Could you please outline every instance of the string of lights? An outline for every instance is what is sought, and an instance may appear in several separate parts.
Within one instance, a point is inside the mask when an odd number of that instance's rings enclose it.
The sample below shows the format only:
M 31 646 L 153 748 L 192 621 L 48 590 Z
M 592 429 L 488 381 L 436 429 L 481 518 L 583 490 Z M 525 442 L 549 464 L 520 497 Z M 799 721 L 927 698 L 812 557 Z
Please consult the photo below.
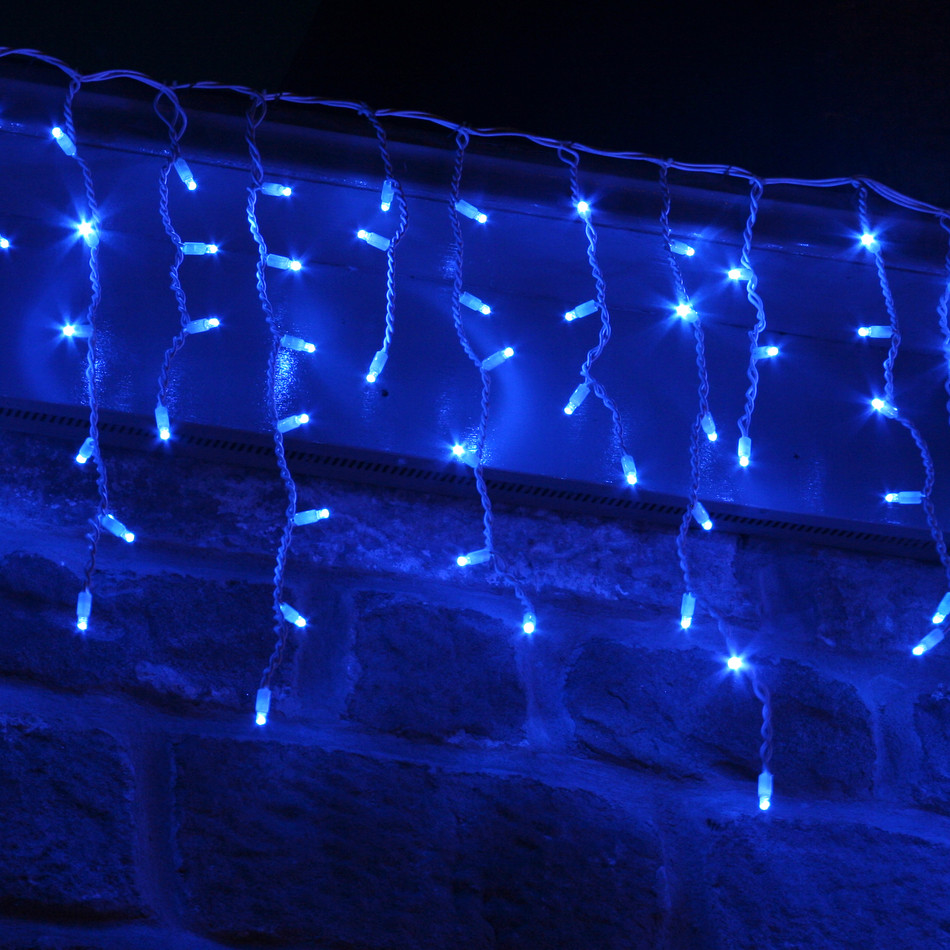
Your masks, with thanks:
M 285 496 L 273 578 L 274 647 L 260 681 L 254 709 L 259 725 L 267 722 L 274 682 L 292 627 L 306 627 L 306 617 L 284 599 L 284 581 L 294 528 L 328 518 L 327 508 L 298 510 L 297 486 L 289 467 L 283 436 L 310 421 L 309 413 L 288 402 L 278 382 L 280 361 L 289 355 L 316 353 L 316 348 L 270 299 L 266 270 L 300 272 L 305 266 L 284 247 L 269 251 L 259 219 L 260 204 L 292 196 L 291 186 L 266 179 L 257 136 L 272 104 L 350 111 L 371 124 L 383 166 L 378 209 L 395 217 L 391 234 L 360 229 L 355 236 L 385 256 L 385 323 L 382 341 L 364 378 L 374 384 L 389 359 L 395 322 L 396 250 L 408 229 L 409 199 L 396 173 L 382 119 L 413 120 L 453 131 L 456 147 L 447 204 L 453 241 L 451 256 L 451 317 L 459 345 L 480 376 L 480 411 L 473 444 L 453 446 L 452 454 L 471 467 L 482 508 L 482 546 L 457 557 L 459 567 L 487 564 L 490 580 L 507 584 L 521 603 L 523 633 L 535 634 L 539 621 L 522 582 L 495 547 L 495 518 L 486 478 L 493 373 L 513 359 L 519 340 L 496 339 L 497 348 L 480 357 L 466 330 L 467 311 L 491 317 L 491 290 L 465 286 L 463 270 L 466 229 L 488 224 L 488 214 L 461 196 L 465 158 L 472 138 L 517 138 L 552 151 L 569 172 L 572 209 L 584 226 L 586 261 L 594 286 L 592 295 L 563 314 L 568 324 L 599 313 L 599 331 L 580 368 L 580 380 L 563 409 L 572 416 L 592 391 L 608 412 L 621 475 L 627 485 L 638 485 L 640 476 L 626 440 L 620 407 L 594 372 L 614 332 L 591 200 L 580 190 L 579 165 L 582 154 L 641 164 L 658 170 L 662 201 L 660 229 L 675 291 L 674 314 L 692 327 L 698 383 L 698 410 L 689 430 L 689 479 L 686 508 L 675 540 L 685 588 L 680 606 L 680 628 L 693 626 L 698 593 L 686 550 L 692 521 L 707 532 L 714 524 L 700 497 L 701 478 L 718 434 L 711 410 L 704 321 L 689 296 L 682 261 L 696 259 L 687 269 L 704 265 L 692 244 L 673 236 L 669 171 L 748 181 L 751 189 L 738 266 L 728 272 L 729 279 L 745 282 L 746 296 L 756 315 L 749 338 L 748 386 L 739 423 L 738 465 L 748 467 L 751 456 L 750 428 L 759 386 L 758 362 L 777 355 L 778 349 L 763 342 L 767 321 L 752 255 L 753 234 L 765 187 L 782 184 L 822 189 L 844 187 L 856 190 L 862 245 L 872 257 L 889 323 L 860 328 L 861 336 L 888 341 L 883 397 L 871 403 L 881 415 L 899 422 L 914 438 L 924 470 L 923 488 L 889 493 L 887 503 L 921 505 L 950 589 L 950 561 L 934 505 L 935 466 L 921 429 L 896 407 L 894 369 L 902 335 L 879 240 L 869 225 L 868 196 L 872 193 L 898 207 L 934 217 L 949 235 L 950 219 L 944 211 L 911 199 L 866 178 L 808 180 L 759 178 L 730 166 L 692 165 L 632 152 L 610 152 L 501 129 L 470 129 L 427 114 L 389 110 L 373 111 L 366 104 L 271 93 L 214 83 L 164 85 L 132 71 L 112 71 L 83 75 L 36 51 L 1 48 L 0 57 L 25 56 L 62 69 L 68 81 L 62 126 L 52 130 L 52 142 L 82 170 L 84 213 L 77 227 L 89 261 L 90 299 L 84 320 L 67 325 L 63 333 L 86 343 L 85 397 L 89 405 L 89 433 L 75 458 L 81 463 L 93 458 L 97 471 L 98 503 L 88 536 L 89 552 L 77 605 L 77 624 L 82 631 L 89 625 L 96 554 L 102 530 L 130 543 L 136 536 L 111 510 L 105 466 L 99 444 L 99 353 L 96 319 L 102 291 L 99 269 L 101 220 L 89 166 L 84 158 L 73 115 L 74 98 L 85 85 L 122 79 L 140 81 L 155 92 L 153 110 L 169 135 L 159 176 L 159 217 L 174 253 L 168 280 L 181 326 L 163 355 L 154 420 L 160 441 L 174 443 L 169 392 L 172 362 L 190 336 L 218 328 L 218 317 L 192 318 L 180 269 L 190 278 L 204 265 L 184 259 L 218 254 L 218 247 L 205 234 L 178 233 L 169 206 L 178 202 L 168 183 L 173 169 L 188 194 L 200 190 L 201 163 L 190 166 L 181 149 L 189 119 L 179 99 L 188 90 L 220 91 L 247 97 L 245 137 L 249 156 L 246 219 L 256 250 L 255 287 L 270 339 L 266 378 L 268 423 Z M 764 811 L 771 801 L 771 694 L 753 669 L 753 689 L 763 708 L 759 801 Z M 950 412 L 950 250 L 945 260 L 946 284 L 937 306 L 946 372 L 945 384 Z M 912 650 L 924 654 L 943 639 L 943 623 L 950 610 L 949 592 L 933 614 L 933 629 Z M 606 374 L 616 351 L 613 347 L 597 372 Z M 12 249 L 6 233 L 0 235 L 0 250 Z M 486 336 L 498 329 L 488 320 Z
M 457 566 L 464 567 L 488 562 L 490 570 L 513 589 L 522 606 L 522 632 L 527 635 L 533 635 L 537 628 L 537 617 L 533 606 L 522 585 L 496 550 L 494 543 L 494 513 L 484 474 L 484 460 L 491 392 L 491 371 L 514 356 L 514 349 L 506 346 L 483 359 L 477 356 L 468 339 L 462 318 L 464 238 L 461 222 L 461 214 L 480 224 L 487 223 L 487 216 L 461 197 L 461 183 L 466 149 L 469 143 L 469 136 L 463 128 L 456 131 L 456 150 L 448 204 L 454 251 L 451 308 L 453 322 L 460 345 L 468 358 L 478 370 L 481 382 L 480 409 L 474 453 L 459 444 L 453 445 L 453 454 L 473 467 L 476 485 L 483 511 L 483 548 L 457 557 Z

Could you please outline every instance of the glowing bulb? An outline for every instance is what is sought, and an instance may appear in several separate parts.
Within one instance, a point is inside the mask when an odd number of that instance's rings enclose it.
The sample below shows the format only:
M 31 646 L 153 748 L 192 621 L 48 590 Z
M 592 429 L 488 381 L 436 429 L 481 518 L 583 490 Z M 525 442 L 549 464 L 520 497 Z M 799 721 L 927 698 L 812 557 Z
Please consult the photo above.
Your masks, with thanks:
M 735 267 L 727 271 L 728 278 L 734 281 L 745 280 L 749 280 L 752 275 L 749 269 L 739 267 Z
M 627 484 L 636 486 L 638 478 L 637 471 L 633 458 L 628 454 L 623 454 L 621 460 L 622 468 Z
M 197 183 L 186 160 L 181 156 L 175 161 L 174 166 L 181 180 L 189 191 L 194 191 L 197 187 Z
M 78 235 L 82 237 L 88 247 L 94 247 L 98 245 L 99 241 L 99 236 L 93 224 L 89 222 L 81 221 L 77 226 L 76 230 Z
M 773 778 L 771 773 L 764 769 L 758 778 L 758 787 L 757 791 L 760 810 L 767 811 L 770 807 L 773 790 Z
M 696 321 L 698 315 L 694 309 L 687 303 L 681 303 L 675 307 L 674 311 L 677 316 L 691 323 Z
M 695 610 L 696 598 L 691 592 L 685 592 L 681 602 L 681 617 L 680 622 L 682 630 L 688 629 L 691 625 Z
M 695 255 L 695 249 L 683 241 L 673 240 L 670 245 L 670 248 L 673 253 L 683 256 L 691 257 Z
M 280 344 L 285 348 L 307 353 L 311 354 L 316 352 L 316 345 L 306 341 L 298 337 L 285 334 L 281 337 Z
M 530 635 L 534 633 L 536 629 L 537 619 L 535 615 L 532 611 L 526 611 L 523 616 L 522 621 L 522 630 L 526 635 Z
M 946 635 L 943 628 L 937 627 L 929 632 L 911 651 L 913 655 L 920 656 L 927 652 L 942 641 Z
M 11 243 L 9 239 L 0 235 L 0 249 L 8 249 L 11 247 Z
M 892 337 L 893 331 L 890 326 L 876 325 L 871 326 L 863 326 L 858 328 L 856 333 L 863 338 L 880 339 L 887 339 Z
M 758 346 L 753 349 L 753 358 L 757 360 L 774 357 L 779 353 L 778 347 L 773 345 L 767 346 Z
M 166 441 L 170 439 L 170 426 L 168 410 L 165 406 L 160 403 L 156 406 L 154 414 L 159 437 L 162 441 Z
M 75 461 L 83 466 L 94 453 L 94 443 L 92 437 L 88 436 L 84 441 L 75 457 Z
M 871 400 L 872 408 L 890 418 L 897 418 L 898 414 L 898 410 L 891 404 L 879 398 L 875 398 Z
M 478 460 L 474 452 L 460 444 L 456 444 L 452 446 L 452 455 L 456 458 L 473 468 L 477 467 Z
M 950 612 L 950 591 L 941 600 L 935 613 L 932 618 L 932 624 L 941 624 Z
M 75 339 L 91 337 L 93 330 L 92 324 L 67 324 L 62 327 L 62 334 L 68 338 Z
M 109 513 L 105 513 L 100 516 L 99 521 L 100 525 L 115 536 L 123 540 L 128 543 L 134 542 L 135 536 L 125 525 Z
M 201 242 L 185 242 L 181 244 L 181 252 L 186 255 L 212 255 L 218 253 L 218 246 L 214 244 L 209 244 Z
M 869 248 L 873 246 L 876 242 L 876 238 L 874 234 L 868 232 L 864 232 L 860 238 L 861 244 L 865 247 Z
M 266 182 L 261 185 L 261 192 L 266 195 L 280 197 L 288 197 L 292 195 L 292 188 L 288 186 L 272 182 Z
M 740 671 L 743 667 L 743 661 L 741 657 L 735 656 L 730 656 L 727 661 L 727 668 L 732 671 Z
M 579 305 L 572 310 L 568 311 L 564 314 L 564 320 L 570 322 L 585 317 L 595 312 L 599 309 L 597 302 L 592 299 Z
M 495 352 L 484 359 L 481 364 L 481 369 L 487 372 L 492 370 L 514 356 L 514 349 L 511 347 L 506 347 L 503 349 Z
M 59 127 L 54 127 L 51 131 L 52 136 L 64 153 L 70 157 L 75 157 L 77 151 L 75 142 L 64 130 Z
M 463 305 L 471 309 L 484 315 L 490 315 L 492 311 L 490 306 L 484 303 L 481 299 L 470 293 L 466 292 L 462 292 L 459 298 L 459 302 Z
M 467 217 L 481 224 L 486 223 L 488 219 L 487 215 L 465 200 L 459 199 L 455 205 L 457 211 Z
M 388 359 L 388 350 L 382 349 L 375 353 L 365 378 L 368 383 L 374 383 L 383 369 Z
M 716 430 L 715 423 L 711 413 L 707 411 L 701 419 L 701 426 L 707 437 L 710 442 L 715 442 L 718 438 L 718 434 Z
M 490 552 L 488 548 L 483 548 L 457 557 L 456 562 L 458 566 L 463 567 L 483 563 L 489 560 L 490 556 Z
M 357 233 L 357 237 L 370 245 L 384 251 L 388 250 L 390 244 L 390 240 L 376 233 L 360 229 Z
M 281 602 L 279 608 L 284 618 L 290 623 L 298 627 L 302 628 L 307 625 L 307 620 L 293 607 L 287 603 Z
M 202 333 L 220 327 L 220 320 L 216 317 L 212 317 L 195 320 L 191 320 L 183 326 L 183 332 L 188 335 L 192 335 Z
M 267 254 L 265 260 L 265 265 L 278 269 L 296 271 L 300 271 L 302 267 L 301 262 L 282 255 L 272 254 Z
M 588 396 L 590 391 L 590 386 L 585 380 L 575 388 L 563 410 L 565 414 L 572 415 Z
M 394 183 L 392 179 L 387 179 L 383 182 L 381 193 L 380 208 L 384 213 L 390 210 L 395 191 Z
M 884 498 L 885 502 L 901 504 L 921 504 L 923 499 L 923 493 L 920 491 L 904 491 L 900 492 L 893 492 L 885 494 Z
M 307 413 L 299 413 L 301 414 L 290 415 L 279 420 L 277 424 L 277 430 L 282 433 L 288 432 L 308 423 L 311 419 Z
M 261 687 L 257 692 L 255 706 L 255 721 L 257 725 L 262 726 L 266 724 L 270 708 L 271 698 L 271 690 L 267 687 Z
M 294 515 L 294 524 L 300 526 L 310 524 L 330 517 L 330 512 L 326 507 L 319 509 L 311 509 L 299 512 Z
M 92 594 L 88 589 L 84 589 L 78 594 L 76 611 L 77 619 L 76 625 L 78 630 L 83 632 L 87 630 L 88 626 L 88 621 L 91 613 L 92 599 Z
M 737 450 L 739 465 L 742 467 L 748 467 L 750 463 L 751 451 L 751 438 L 747 436 L 741 436 L 738 442 L 738 450 Z
M 588 202 L 583 200 L 577 202 L 576 207 L 577 212 L 583 217 L 589 215 L 590 211 L 590 206 Z
M 692 516 L 700 526 L 704 530 L 708 531 L 712 529 L 713 523 L 709 516 L 708 512 L 703 504 L 698 499 L 693 506 L 692 511 Z

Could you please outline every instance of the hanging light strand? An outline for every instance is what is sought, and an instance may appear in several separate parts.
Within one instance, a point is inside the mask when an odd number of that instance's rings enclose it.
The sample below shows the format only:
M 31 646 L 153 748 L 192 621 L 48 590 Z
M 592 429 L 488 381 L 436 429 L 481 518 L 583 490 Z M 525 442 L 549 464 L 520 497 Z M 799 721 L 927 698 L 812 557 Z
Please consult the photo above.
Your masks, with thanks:
M 282 334 L 267 290 L 266 277 L 267 247 L 259 227 L 255 206 L 264 180 L 263 164 L 256 140 L 257 130 L 266 115 L 267 103 L 263 96 L 254 94 L 246 112 L 246 138 L 251 164 L 251 183 L 248 187 L 247 216 L 250 232 L 259 250 L 256 272 L 256 284 L 259 301 L 271 335 L 271 344 L 267 367 L 266 388 L 278 468 L 285 488 L 287 499 L 282 530 L 276 556 L 273 578 L 273 610 L 275 646 L 262 675 L 259 688 L 270 690 L 273 678 L 282 661 L 289 629 L 282 606 L 285 568 L 292 539 L 297 503 L 297 488 L 286 459 L 284 443 L 284 433 L 280 417 L 277 388 L 277 364 Z
M 92 445 L 92 457 L 96 466 L 96 478 L 98 502 L 94 518 L 90 519 L 90 530 L 87 535 L 88 553 L 83 572 L 84 579 L 83 592 L 91 591 L 102 521 L 109 509 L 108 484 L 106 467 L 102 457 L 99 436 L 99 404 L 96 382 L 98 363 L 97 331 L 96 320 L 101 299 L 101 287 L 98 257 L 99 253 L 98 241 L 90 244 L 88 240 L 90 297 L 84 322 L 91 328 L 86 355 L 85 379 L 89 411 L 89 435 Z M 89 223 L 97 236 L 100 229 L 100 217 L 90 168 L 78 148 L 72 156 L 81 169 Z M 72 74 L 64 106 L 65 132 L 73 142 L 77 141 L 72 106 L 74 98 L 83 83 L 78 74 Z
M 153 109 L 169 131 L 170 149 L 159 175 L 159 212 L 165 232 L 175 249 L 174 257 L 170 269 L 170 285 L 179 312 L 181 328 L 164 354 L 159 374 L 156 415 L 160 438 L 170 437 L 167 420 L 167 398 L 171 362 L 183 346 L 188 335 L 184 328 L 190 321 L 186 297 L 180 278 L 180 268 L 184 258 L 181 239 L 173 225 L 169 208 L 169 195 L 168 178 L 171 170 L 181 156 L 180 141 L 187 127 L 187 118 L 175 93 L 170 88 L 158 91 L 153 103 Z M 171 107 L 171 114 L 166 116 L 161 107 L 164 103 Z
M 668 164 L 660 165 L 659 174 L 662 201 L 661 210 L 661 227 L 668 261 L 672 272 L 677 301 L 691 308 L 690 299 L 677 255 L 673 249 L 673 240 L 670 222 L 671 196 L 668 180 Z M 696 351 L 696 361 L 698 376 L 698 390 L 701 420 L 709 420 L 704 428 L 710 440 L 714 441 L 715 427 L 709 428 L 712 418 L 709 407 L 709 386 L 706 360 L 704 331 L 701 316 L 697 314 L 692 322 Z
M 383 365 L 387 361 L 394 328 L 395 306 L 395 251 L 408 226 L 408 208 L 401 182 L 395 175 L 389 150 L 387 136 L 375 113 L 364 104 L 360 104 L 357 109 L 371 124 L 376 134 L 384 169 L 385 180 L 391 183 L 398 214 L 397 226 L 385 249 L 387 262 L 386 275 L 386 298 L 384 335 L 381 347 L 377 352 L 377 357 L 381 357 Z
M 946 407 L 950 418 L 950 325 L 948 325 L 948 304 L 950 304 L 950 242 L 948 242 L 948 248 L 944 263 L 945 277 L 944 288 L 937 305 L 937 311 L 943 339 L 942 344 L 946 373 L 944 381 L 944 387 L 948 397 Z M 950 218 L 941 215 L 939 222 L 942 229 L 950 236 Z
M 756 314 L 755 322 L 749 332 L 750 354 L 747 376 L 749 383 L 746 393 L 743 412 L 738 422 L 740 434 L 740 445 L 739 458 L 742 465 L 748 465 L 750 440 L 749 432 L 759 385 L 759 374 L 757 366 L 757 354 L 760 336 L 766 327 L 766 315 L 763 301 L 757 290 L 758 277 L 753 265 L 751 256 L 753 236 L 753 232 L 764 187 L 760 180 L 754 178 L 751 184 L 749 210 L 743 233 L 743 241 L 740 259 L 742 269 L 746 277 L 746 295 Z
M 483 530 L 484 548 L 488 553 L 489 568 L 511 587 L 522 606 L 524 618 L 531 618 L 531 629 L 524 632 L 534 632 L 536 621 L 534 608 L 521 583 L 494 547 L 494 520 L 493 509 L 484 474 L 484 455 L 490 404 L 491 372 L 473 350 L 465 332 L 461 310 L 461 297 L 463 290 L 464 239 L 458 207 L 465 153 L 470 138 L 465 128 L 456 131 L 456 152 L 448 207 L 453 236 L 454 254 L 454 274 L 451 303 L 453 321 L 460 344 L 466 355 L 479 371 L 481 381 L 480 414 L 476 438 L 474 476 L 483 511 Z
M 623 424 L 619 409 L 604 387 L 591 373 L 592 366 L 601 356 L 611 337 L 611 327 L 610 316 L 606 301 L 606 282 L 597 257 L 597 234 L 592 221 L 592 214 L 588 210 L 580 215 L 584 224 L 587 243 L 587 257 L 595 287 L 595 298 L 600 314 L 600 328 L 596 345 L 589 349 L 580 370 L 580 375 L 611 415 L 613 432 L 622 458 L 631 456 L 626 444 Z M 558 156 L 569 168 L 572 205 L 577 209 L 582 206 L 578 177 L 579 155 L 574 149 L 562 144 L 558 148 Z

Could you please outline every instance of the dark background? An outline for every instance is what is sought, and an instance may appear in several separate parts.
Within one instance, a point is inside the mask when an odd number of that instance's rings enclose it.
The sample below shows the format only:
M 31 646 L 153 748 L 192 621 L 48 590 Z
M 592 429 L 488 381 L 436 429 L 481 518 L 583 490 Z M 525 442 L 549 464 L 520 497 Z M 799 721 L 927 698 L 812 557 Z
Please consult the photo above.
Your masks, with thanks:
M 364 100 L 374 107 L 429 111 L 474 125 L 505 126 L 613 150 L 643 151 L 684 161 L 741 165 L 762 176 L 824 177 L 865 174 L 918 198 L 950 206 L 950 88 L 946 49 L 950 34 L 950 5 L 933 0 L 806 0 L 796 3 L 569 4 L 484 0 L 449 4 L 332 0 L 286 0 L 268 5 L 214 0 L 170 0 L 159 5 L 31 3 L 4 12 L 2 45 L 36 47 L 84 71 L 133 67 L 164 81 L 212 80 L 316 96 Z

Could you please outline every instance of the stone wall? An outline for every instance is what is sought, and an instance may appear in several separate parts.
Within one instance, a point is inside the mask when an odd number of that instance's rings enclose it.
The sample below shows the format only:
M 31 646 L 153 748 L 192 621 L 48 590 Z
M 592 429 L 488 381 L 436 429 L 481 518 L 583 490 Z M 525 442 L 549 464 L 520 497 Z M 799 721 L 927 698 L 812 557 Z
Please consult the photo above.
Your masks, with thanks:
M 682 584 L 670 530 L 526 509 L 496 511 L 497 543 L 537 604 L 538 632 L 521 635 L 519 602 L 480 567 L 458 569 L 455 555 L 482 545 L 478 498 L 465 502 L 300 478 L 301 507 L 328 506 L 332 518 L 296 531 L 287 577 L 287 597 L 311 622 L 293 633 L 266 728 L 253 725 L 253 698 L 273 644 L 270 579 L 284 501 L 276 474 L 215 466 L 166 454 L 108 453 L 114 511 L 139 535 L 133 546 L 103 536 L 89 632 L 74 631 L 86 522 L 95 507 L 94 473 L 71 462 L 75 445 L 0 432 L 5 471 L 0 496 L 0 948 L 400 948 L 624 948 L 950 948 L 950 649 L 910 657 L 946 584 L 937 566 L 711 532 L 689 537 L 700 602 L 691 631 L 677 624 Z M 732 651 L 745 654 L 773 695 L 775 799 L 768 814 L 757 809 L 761 709 L 746 674 L 727 673 L 723 662 Z

